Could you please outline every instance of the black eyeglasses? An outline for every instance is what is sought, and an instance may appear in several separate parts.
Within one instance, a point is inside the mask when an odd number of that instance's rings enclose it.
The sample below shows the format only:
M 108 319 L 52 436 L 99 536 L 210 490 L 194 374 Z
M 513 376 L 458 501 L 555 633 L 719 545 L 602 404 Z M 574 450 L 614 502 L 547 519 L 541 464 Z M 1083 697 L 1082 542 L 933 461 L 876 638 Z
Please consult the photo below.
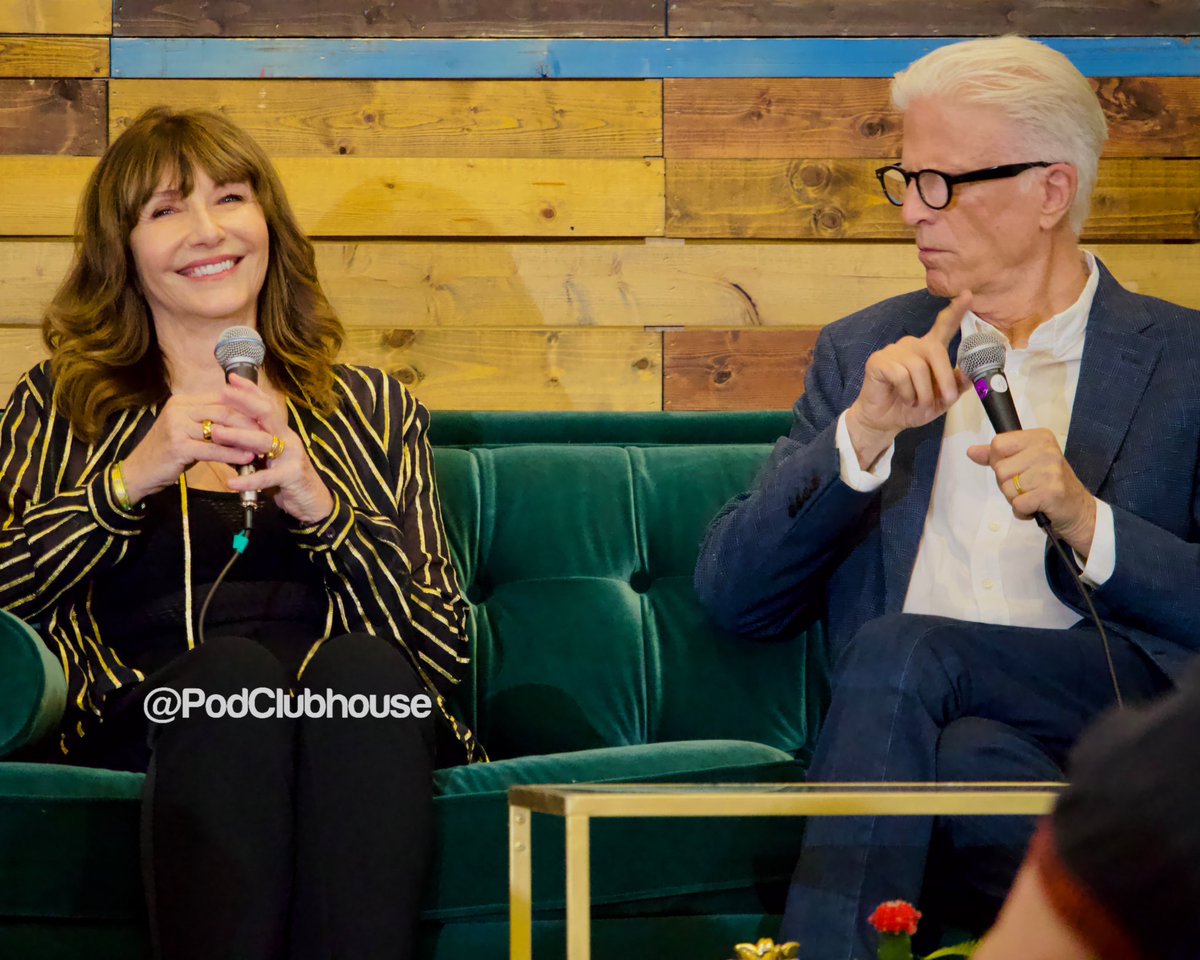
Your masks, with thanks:
M 1000 165 L 959 174 L 949 174 L 930 169 L 910 172 L 895 164 L 878 168 L 875 172 L 887 199 L 895 206 L 903 205 L 908 185 L 912 180 L 916 181 L 919 196 L 924 204 L 932 209 L 944 209 L 950 203 L 954 186 L 958 184 L 1011 178 L 1029 169 L 1052 166 L 1054 162 L 1038 161 Z

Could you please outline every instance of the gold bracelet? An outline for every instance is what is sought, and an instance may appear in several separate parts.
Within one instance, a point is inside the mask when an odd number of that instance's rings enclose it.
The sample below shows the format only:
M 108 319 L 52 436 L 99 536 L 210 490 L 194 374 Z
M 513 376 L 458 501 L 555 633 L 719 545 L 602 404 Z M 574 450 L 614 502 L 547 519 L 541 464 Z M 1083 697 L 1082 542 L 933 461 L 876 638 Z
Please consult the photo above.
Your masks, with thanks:
M 110 469 L 110 479 L 112 491 L 121 507 L 127 511 L 132 512 L 134 508 L 125 483 L 122 470 L 122 461 L 117 461 Z

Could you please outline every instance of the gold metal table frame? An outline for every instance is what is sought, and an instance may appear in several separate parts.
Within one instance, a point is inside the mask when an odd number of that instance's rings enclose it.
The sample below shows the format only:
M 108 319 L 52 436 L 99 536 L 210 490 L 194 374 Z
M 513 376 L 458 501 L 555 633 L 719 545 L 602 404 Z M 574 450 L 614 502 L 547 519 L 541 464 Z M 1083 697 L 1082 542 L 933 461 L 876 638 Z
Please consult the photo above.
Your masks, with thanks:
M 1065 784 L 1058 783 L 860 784 L 587 784 L 519 786 L 509 788 L 510 930 L 510 960 L 532 960 L 532 903 L 531 816 L 534 812 L 564 817 L 566 842 L 566 920 L 567 960 L 590 960 L 590 819 L 596 817 L 848 816 L 863 815 L 1038 815 L 1048 813 Z

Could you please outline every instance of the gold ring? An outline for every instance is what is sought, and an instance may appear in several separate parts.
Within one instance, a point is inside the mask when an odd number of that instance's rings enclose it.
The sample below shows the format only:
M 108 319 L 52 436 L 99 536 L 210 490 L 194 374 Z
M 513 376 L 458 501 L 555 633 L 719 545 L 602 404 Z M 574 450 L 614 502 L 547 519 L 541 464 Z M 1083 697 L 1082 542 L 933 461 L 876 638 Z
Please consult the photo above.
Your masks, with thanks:
M 210 419 L 205 419 L 201 422 L 202 432 L 202 438 L 204 442 L 213 442 L 213 421 Z
M 285 441 L 277 435 L 273 435 L 272 445 L 265 455 L 266 459 L 273 460 L 280 456 L 284 449 Z
M 1014 486 L 1018 495 L 1022 495 L 1025 491 L 1024 491 L 1020 482 L 1019 473 L 1018 474 L 1014 474 L 1013 478 Z

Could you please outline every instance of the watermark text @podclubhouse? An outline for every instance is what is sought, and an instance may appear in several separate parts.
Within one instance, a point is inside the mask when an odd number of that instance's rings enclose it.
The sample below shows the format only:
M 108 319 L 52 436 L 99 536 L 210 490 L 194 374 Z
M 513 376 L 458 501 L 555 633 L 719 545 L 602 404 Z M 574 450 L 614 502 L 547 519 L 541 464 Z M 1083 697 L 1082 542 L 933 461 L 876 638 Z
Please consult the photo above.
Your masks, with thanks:
M 222 717 L 267 719 L 280 717 L 321 719 L 408 718 L 424 719 L 432 714 L 433 702 L 429 695 L 420 694 L 410 697 L 404 694 L 340 694 L 328 689 L 322 692 L 306 689 L 293 694 L 286 690 L 266 687 L 246 688 L 230 695 L 208 694 L 198 688 L 157 687 L 144 699 L 144 711 L 149 720 L 156 723 L 169 723 L 181 716 L 186 719 L 197 713 L 216 719 Z

